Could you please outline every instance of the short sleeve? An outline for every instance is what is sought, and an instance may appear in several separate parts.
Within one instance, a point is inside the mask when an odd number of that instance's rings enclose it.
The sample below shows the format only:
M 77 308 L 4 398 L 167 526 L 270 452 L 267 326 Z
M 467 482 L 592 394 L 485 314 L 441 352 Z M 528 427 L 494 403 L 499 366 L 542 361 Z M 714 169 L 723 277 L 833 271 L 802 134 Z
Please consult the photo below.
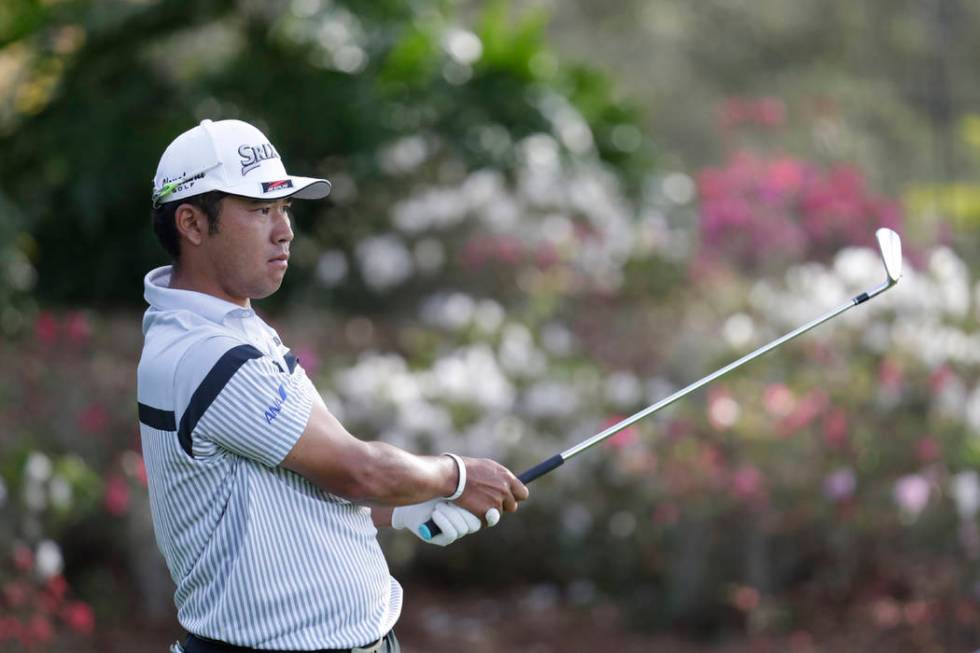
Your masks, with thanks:
M 225 350 L 214 363 L 193 394 L 181 419 L 178 436 L 189 438 L 184 450 L 206 451 L 209 443 L 269 466 L 279 465 L 305 430 L 311 412 L 315 391 L 300 365 L 284 370 L 279 362 L 247 344 L 237 344 Z

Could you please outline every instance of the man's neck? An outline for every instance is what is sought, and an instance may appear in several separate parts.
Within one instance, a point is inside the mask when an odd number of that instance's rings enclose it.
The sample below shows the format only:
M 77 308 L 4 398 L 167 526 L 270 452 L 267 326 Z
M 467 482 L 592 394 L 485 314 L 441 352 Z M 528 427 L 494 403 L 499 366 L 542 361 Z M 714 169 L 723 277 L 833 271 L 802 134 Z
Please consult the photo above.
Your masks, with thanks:
M 236 298 L 227 293 L 217 282 L 204 275 L 195 275 L 189 272 L 185 267 L 173 264 L 169 287 L 173 289 L 188 290 L 210 295 L 245 308 L 250 308 L 250 298 Z

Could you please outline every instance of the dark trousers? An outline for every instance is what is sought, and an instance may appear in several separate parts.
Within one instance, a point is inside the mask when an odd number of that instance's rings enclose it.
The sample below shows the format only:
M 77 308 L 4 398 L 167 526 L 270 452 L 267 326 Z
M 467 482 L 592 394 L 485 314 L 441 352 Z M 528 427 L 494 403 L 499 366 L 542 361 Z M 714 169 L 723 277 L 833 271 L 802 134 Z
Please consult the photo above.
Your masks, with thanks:
M 258 649 L 237 646 L 214 640 L 205 639 L 191 634 L 187 638 L 182 646 L 185 653 L 321 653 L 355 653 L 364 650 L 360 648 L 348 649 L 321 649 L 314 651 L 298 652 Z M 400 653 L 400 647 L 393 629 L 384 637 L 380 646 L 376 649 L 376 653 Z

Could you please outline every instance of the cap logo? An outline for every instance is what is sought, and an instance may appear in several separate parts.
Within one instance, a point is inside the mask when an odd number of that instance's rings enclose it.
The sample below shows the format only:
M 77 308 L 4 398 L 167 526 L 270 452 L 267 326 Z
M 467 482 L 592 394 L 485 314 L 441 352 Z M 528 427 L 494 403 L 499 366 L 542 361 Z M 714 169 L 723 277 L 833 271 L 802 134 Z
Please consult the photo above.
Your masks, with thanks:
M 268 182 L 262 182 L 261 184 L 263 193 L 267 193 L 293 187 L 293 181 L 288 179 L 287 180 L 283 180 Z
M 280 158 L 278 153 L 271 144 L 267 143 L 259 145 L 242 145 L 238 148 L 238 152 L 241 158 L 241 175 L 244 176 L 249 172 L 259 166 L 263 161 L 278 158 Z

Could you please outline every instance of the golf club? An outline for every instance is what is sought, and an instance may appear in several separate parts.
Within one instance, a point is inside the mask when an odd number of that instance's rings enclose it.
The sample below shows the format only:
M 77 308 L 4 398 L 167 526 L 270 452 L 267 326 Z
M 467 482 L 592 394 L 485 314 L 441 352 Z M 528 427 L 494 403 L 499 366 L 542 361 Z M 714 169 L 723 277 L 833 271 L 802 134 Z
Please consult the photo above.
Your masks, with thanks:
M 638 421 L 656 412 L 714 380 L 853 307 L 866 301 L 890 288 L 898 282 L 902 273 L 902 257 L 900 236 L 891 229 L 881 228 L 876 231 L 876 236 L 887 277 L 883 283 L 854 297 L 844 304 L 746 355 L 642 410 L 628 417 L 578 444 L 547 459 L 518 475 L 519 479 L 526 484 L 562 465 L 567 460 L 589 449 Z M 419 528 L 419 534 L 427 540 L 442 532 L 433 520 L 429 520 Z

